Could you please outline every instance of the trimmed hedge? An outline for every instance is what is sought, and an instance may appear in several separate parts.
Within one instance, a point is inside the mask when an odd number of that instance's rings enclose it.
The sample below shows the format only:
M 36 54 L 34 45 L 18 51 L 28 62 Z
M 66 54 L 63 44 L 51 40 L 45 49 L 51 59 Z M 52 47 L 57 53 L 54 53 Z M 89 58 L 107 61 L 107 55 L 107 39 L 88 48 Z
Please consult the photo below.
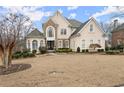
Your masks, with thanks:
M 82 53 L 84 53 L 89 52 L 88 49 L 82 49 Z
M 100 52 L 104 52 L 104 49 L 99 49 L 96 51 Z
M 35 57 L 35 55 L 29 51 L 28 50 L 21 52 L 22 51 L 18 51 L 14 53 L 13 52 L 12 58 L 15 59 L 24 58 L 31 57 Z
M 55 51 L 61 53 L 65 53 L 72 52 L 72 49 L 68 48 L 59 48 Z
M 121 52 L 118 50 L 109 50 L 105 52 L 107 53 L 105 54 L 114 55 L 119 54 Z

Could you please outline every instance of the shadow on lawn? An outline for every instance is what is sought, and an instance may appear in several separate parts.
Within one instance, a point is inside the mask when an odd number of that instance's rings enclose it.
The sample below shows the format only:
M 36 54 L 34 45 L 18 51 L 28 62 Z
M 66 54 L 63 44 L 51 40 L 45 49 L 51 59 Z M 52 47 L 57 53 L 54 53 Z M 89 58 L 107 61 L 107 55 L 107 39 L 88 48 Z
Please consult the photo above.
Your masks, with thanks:
M 116 85 L 113 87 L 124 87 L 124 84 L 118 84 L 120 85 Z
M 17 72 L 25 70 L 31 68 L 31 64 L 12 64 L 12 66 L 7 69 L 1 66 L 0 67 L 0 75 L 6 75 Z

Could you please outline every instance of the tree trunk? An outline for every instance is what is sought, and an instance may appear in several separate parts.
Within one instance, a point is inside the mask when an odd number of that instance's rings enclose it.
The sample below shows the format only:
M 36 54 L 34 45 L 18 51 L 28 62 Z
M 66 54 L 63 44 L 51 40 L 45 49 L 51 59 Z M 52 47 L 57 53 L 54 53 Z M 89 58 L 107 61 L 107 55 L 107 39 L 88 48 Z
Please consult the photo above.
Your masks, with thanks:
M 3 63 L 4 67 L 8 68 L 9 66 L 9 49 L 5 49 L 4 52 L 4 59 Z
M 12 46 L 9 50 L 8 60 L 9 62 L 9 67 L 11 67 L 12 61 L 12 52 L 13 48 Z
M 4 60 L 3 59 L 3 53 L 0 49 L 0 65 L 4 65 L 2 64 Z

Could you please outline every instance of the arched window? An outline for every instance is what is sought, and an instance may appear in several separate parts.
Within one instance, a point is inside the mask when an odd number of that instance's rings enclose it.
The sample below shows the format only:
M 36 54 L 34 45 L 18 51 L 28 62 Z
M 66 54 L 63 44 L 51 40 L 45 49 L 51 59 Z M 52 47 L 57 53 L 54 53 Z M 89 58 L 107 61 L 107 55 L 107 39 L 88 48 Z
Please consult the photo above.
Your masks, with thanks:
M 37 40 L 33 40 L 32 42 L 32 46 L 33 50 L 37 50 L 38 46 Z
M 42 48 L 43 44 L 43 40 L 40 41 L 40 45 Z
M 54 37 L 54 35 L 53 28 L 51 27 L 49 27 L 47 31 L 48 37 Z

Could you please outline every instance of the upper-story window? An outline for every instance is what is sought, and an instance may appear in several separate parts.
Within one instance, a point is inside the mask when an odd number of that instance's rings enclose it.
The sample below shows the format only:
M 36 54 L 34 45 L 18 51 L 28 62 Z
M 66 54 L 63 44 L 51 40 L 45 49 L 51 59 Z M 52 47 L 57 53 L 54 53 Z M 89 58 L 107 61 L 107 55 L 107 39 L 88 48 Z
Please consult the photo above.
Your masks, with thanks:
M 48 37 L 54 37 L 54 32 L 52 27 L 49 27 L 47 31 Z
M 61 29 L 61 35 L 66 35 L 67 33 L 66 29 Z
M 93 26 L 94 25 L 90 24 L 90 32 L 93 32 Z

